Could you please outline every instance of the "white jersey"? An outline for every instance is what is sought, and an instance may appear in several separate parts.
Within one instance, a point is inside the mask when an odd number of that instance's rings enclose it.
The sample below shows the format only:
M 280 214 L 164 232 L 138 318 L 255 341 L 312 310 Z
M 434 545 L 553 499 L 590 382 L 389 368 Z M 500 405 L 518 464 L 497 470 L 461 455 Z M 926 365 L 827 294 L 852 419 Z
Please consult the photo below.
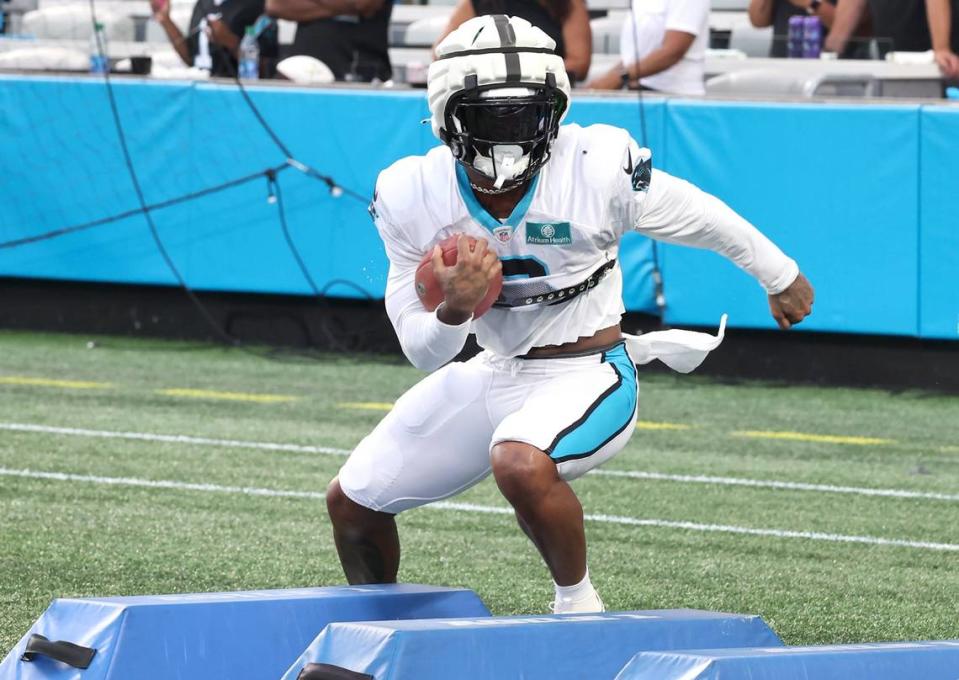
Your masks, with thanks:
M 797 276 L 798 267 L 764 236 L 717 199 L 661 171 L 652 170 L 649 151 L 640 149 L 625 130 L 605 125 L 562 125 L 550 157 L 508 219 L 496 220 L 478 203 L 463 169 L 444 145 L 433 149 L 424 156 L 405 157 L 381 173 L 371 210 L 391 264 L 386 295 L 387 309 L 407 356 L 420 368 L 436 368 L 460 351 L 468 332 L 475 332 L 479 345 L 502 357 L 525 355 L 532 348 L 572 342 L 619 323 L 623 311 L 621 270 L 616 263 L 620 237 L 628 230 L 637 230 L 656 239 L 717 250 L 754 275 L 771 294 L 785 289 Z M 504 287 L 496 306 L 467 328 L 446 326 L 423 308 L 414 290 L 415 271 L 425 253 L 442 240 L 458 232 L 488 240 L 503 263 Z

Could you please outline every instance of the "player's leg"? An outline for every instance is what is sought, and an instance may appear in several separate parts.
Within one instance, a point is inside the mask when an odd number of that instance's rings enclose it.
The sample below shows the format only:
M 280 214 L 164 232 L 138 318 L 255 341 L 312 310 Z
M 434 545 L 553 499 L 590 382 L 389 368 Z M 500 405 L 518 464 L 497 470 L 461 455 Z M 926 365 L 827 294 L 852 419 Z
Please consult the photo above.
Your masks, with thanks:
M 449 364 L 418 383 L 399 399 L 392 410 L 355 449 L 328 490 L 327 503 L 338 553 L 349 583 L 395 582 L 400 558 L 400 549 L 394 516 L 401 511 L 454 495 L 477 483 L 490 473 L 488 449 L 493 428 L 486 410 L 485 395 L 490 377 L 489 371 L 476 362 Z
M 505 441 L 494 446 L 491 453 L 492 470 L 499 489 L 514 508 L 520 526 L 538 549 L 549 569 L 555 582 L 561 586 L 572 586 L 582 581 L 586 571 L 586 547 L 582 506 L 568 483 L 561 478 L 556 465 L 544 451 L 523 442 Z
M 400 559 L 400 544 L 394 515 L 369 509 L 355 502 L 344 493 L 337 476 L 328 486 L 326 498 L 328 513 L 333 524 L 334 541 L 347 581 L 352 585 L 376 583 L 395 583 Z
M 521 409 L 504 419 L 494 434 L 491 461 L 493 472 L 499 487 L 516 511 L 519 522 L 543 556 L 556 584 L 556 611 L 598 611 L 603 607 L 589 580 L 582 506 L 567 481 L 583 474 L 619 452 L 631 436 L 636 417 L 637 391 L 635 367 L 621 345 L 591 358 L 557 359 L 543 365 L 556 370 L 557 377 L 544 379 L 533 389 Z
M 542 556 L 543 550 L 528 524 L 523 520 L 522 516 L 514 511 L 514 515 L 520 528 L 527 537 L 534 545 Z

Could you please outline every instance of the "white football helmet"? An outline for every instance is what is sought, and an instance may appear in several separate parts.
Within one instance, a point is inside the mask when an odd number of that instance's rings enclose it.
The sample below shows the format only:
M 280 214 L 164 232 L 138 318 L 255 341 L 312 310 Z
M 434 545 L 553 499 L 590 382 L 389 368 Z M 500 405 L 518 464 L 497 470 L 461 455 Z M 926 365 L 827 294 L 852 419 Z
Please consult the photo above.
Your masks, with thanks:
M 428 97 L 434 134 L 450 148 L 455 158 L 493 180 L 496 193 L 506 191 L 531 178 L 549 158 L 550 148 L 569 106 L 570 85 L 563 61 L 554 51 L 555 43 L 545 32 L 521 18 L 502 15 L 486 15 L 467 20 L 437 46 L 437 59 L 430 65 L 428 77 Z

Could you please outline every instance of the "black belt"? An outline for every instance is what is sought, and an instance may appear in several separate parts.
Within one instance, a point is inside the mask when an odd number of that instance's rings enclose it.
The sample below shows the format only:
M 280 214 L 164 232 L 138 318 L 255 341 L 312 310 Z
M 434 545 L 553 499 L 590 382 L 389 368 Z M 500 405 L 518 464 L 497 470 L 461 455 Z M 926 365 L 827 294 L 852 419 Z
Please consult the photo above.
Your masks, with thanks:
M 556 305 L 565 303 L 595 287 L 616 265 L 616 260 L 614 259 L 606 262 L 592 273 L 585 280 L 578 284 L 530 296 L 523 296 L 512 298 L 506 298 L 501 294 L 493 306 L 501 308 L 508 308 L 523 307 L 537 304 Z

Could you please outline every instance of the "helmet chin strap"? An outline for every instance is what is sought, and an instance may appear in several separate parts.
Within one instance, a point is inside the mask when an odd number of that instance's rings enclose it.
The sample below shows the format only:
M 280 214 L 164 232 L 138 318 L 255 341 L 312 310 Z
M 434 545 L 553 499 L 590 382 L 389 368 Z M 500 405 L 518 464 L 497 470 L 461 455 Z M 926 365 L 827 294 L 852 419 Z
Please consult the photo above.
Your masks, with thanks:
M 483 187 L 472 182 L 470 182 L 470 186 L 476 191 L 483 194 L 492 195 L 498 195 L 510 192 L 516 189 L 519 185 L 510 185 L 499 189 Z

